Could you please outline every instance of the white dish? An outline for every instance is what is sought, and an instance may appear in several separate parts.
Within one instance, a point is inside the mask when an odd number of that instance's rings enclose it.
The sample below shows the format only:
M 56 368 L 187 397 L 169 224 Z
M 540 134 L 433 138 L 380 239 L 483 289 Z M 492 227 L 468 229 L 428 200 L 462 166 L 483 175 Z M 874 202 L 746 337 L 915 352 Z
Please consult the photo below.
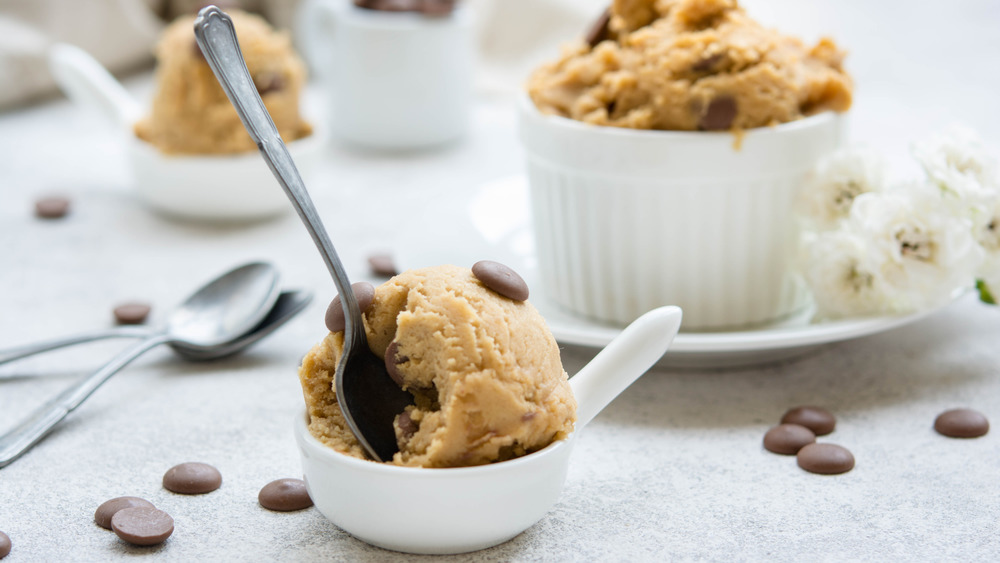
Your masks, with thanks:
M 473 191 L 469 198 L 427 208 L 415 222 L 399 230 L 404 234 L 395 246 L 397 266 L 404 269 L 447 263 L 469 266 L 481 259 L 492 259 L 508 264 L 523 276 L 531 288 L 530 300 L 546 319 L 556 339 L 562 344 L 602 348 L 621 332 L 621 327 L 572 314 L 561 308 L 545 295 L 537 279 L 537 273 L 526 177 L 514 176 L 486 184 Z M 803 314 L 751 330 L 724 332 L 686 332 L 682 327 L 669 352 L 660 362 L 662 366 L 689 368 L 727 368 L 751 366 L 796 358 L 810 353 L 827 344 L 876 334 L 909 324 L 929 315 L 932 311 L 911 314 L 817 323 L 809 322 L 813 311 L 807 310 Z

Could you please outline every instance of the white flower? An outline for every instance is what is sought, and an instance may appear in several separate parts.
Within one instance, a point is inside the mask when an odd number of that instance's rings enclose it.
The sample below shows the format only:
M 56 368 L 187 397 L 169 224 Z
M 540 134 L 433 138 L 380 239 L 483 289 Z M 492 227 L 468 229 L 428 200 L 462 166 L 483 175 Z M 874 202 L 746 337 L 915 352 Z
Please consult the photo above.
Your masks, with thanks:
M 868 243 L 871 260 L 899 303 L 899 310 L 920 310 L 948 303 L 957 288 L 971 286 L 982 259 L 982 250 L 973 236 L 971 221 L 942 212 L 944 196 L 937 191 L 912 187 L 867 194 L 858 197 L 853 205 L 847 227 Z
M 990 153 L 976 133 L 970 129 L 959 126 L 952 126 L 939 135 L 914 144 L 912 153 L 924 169 L 931 181 L 940 188 L 974 204 L 984 197 L 996 192 L 998 185 L 996 158 Z
M 847 217 L 854 199 L 861 194 L 883 190 L 886 165 L 879 154 L 869 150 L 856 148 L 838 150 L 820 160 L 803 187 L 799 203 L 803 217 L 811 227 L 823 229 L 833 228 L 837 222 Z
M 818 318 L 831 319 L 874 315 L 895 312 L 896 306 L 893 295 L 872 258 L 867 241 L 846 228 L 842 228 L 818 233 L 807 233 L 803 238 L 800 260 L 803 275 L 812 290 Z
M 991 290 L 1000 290 L 1000 193 L 984 201 L 973 221 L 973 235 L 983 251 L 984 256 L 982 264 L 977 273 L 977 277 L 983 280 Z

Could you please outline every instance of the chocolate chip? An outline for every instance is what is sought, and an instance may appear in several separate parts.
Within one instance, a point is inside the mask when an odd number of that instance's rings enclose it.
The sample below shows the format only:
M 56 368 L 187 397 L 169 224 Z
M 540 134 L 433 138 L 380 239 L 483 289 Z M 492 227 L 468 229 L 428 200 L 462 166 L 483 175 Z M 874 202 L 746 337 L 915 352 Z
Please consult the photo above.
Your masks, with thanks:
M 713 99 L 709 104 L 699 123 L 700 128 L 703 130 L 713 131 L 726 130 L 730 128 L 737 113 L 737 104 L 735 99 L 729 96 L 720 96 Z
M 937 432 L 945 436 L 956 438 L 973 438 L 982 436 L 988 433 L 989 423 L 986 417 L 978 411 L 963 408 L 950 410 L 943 412 L 935 419 L 934 427 Z
M 378 0 L 364 7 L 380 11 L 400 12 L 411 11 L 417 11 L 419 4 L 419 0 Z
M 482 260 L 473 265 L 472 272 L 486 287 L 504 296 L 517 301 L 524 301 L 528 299 L 529 289 L 523 278 L 512 269 L 507 266 L 497 262 L 486 260 Z
M 258 495 L 258 502 L 266 509 L 285 512 L 301 510 L 312 506 L 313 502 L 309 496 L 305 482 L 301 479 L 285 478 L 270 482 L 261 489 Z
M 408 410 L 402 412 L 397 418 L 396 422 L 402 435 L 403 439 L 408 441 L 418 429 L 418 425 L 413 421 L 410 413 Z
M 398 344 L 394 339 L 388 346 L 385 353 L 384 358 L 386 369 L 390 377 L 401 387 L 404 385 L 404 376 L 399 370 L 398 365 L 409 361 L 408 357 L 398 355 Z
M 279 91 L 283 89 L 285 85 L 284 79 L 280 74 L 273 72 L 262 72 L 252 78 L 258 93 L 262 96 L 269 93 Z
M 108 529 L 112 528 L 111 522 L 114 514 L 121 510 L 126 508 L 139 507 L 155 508 L 153 504 L 146 500 L 138 497 L 124 496 L 111 499 L 103 503 L 96 509 L 94 517 L 96 524 L 103 528 Z
M 12 544 L 10 539 L 8 535 L 1 531 L 0 532 L 0 559 L 6 557 L 10 552 L 12 548 Z
M 148 304 L 140 302 L 128 302 L 116 306 L 113 310 L 113 314 L 117 323 L 124 325 L 129 325 L 142 324 L 147 319 L 152 307 Z
M 141 507 L 135 507 L 125 508 L 115 513 L 111 521 L 112 529 L 121 539 L 134 545 L 143 546 L 155 545 L 163 542 L 171 535 L 174 529 L 174 522 L 172 517 L 165 512 L 155 508 Z
M 530 412 L 525 412 L 521 417 L 522 422 L 528 422 L 533 419 L 537 416 L 537 413 L 533 411 L 528 411 Z
M 771 452 L 786 455 L 795 455 L 802 447 L 815 442 L 816 437 L 812 430 L 803 426 L 796 424 L 780 424 L 770 429 L 765 435 L 763 441 L 764 448 Z
M 424 0 L 420 3 L 419 10 L 423 15 L 438 17 L 446 16 L 452 13 L 455 8 L 455 0 Z
M 341 302 L 339 294 L 333 299 L 328 307 L 325 318 L 327 328 L 332 332 L 339 332 L 344 330 L 346 326 L 345 314 Z M 370 282 L 358 282 L 351 285 L 356 300 L 362 313 L 364 313 L 371 305 L 374 299 L 375 288 Z
M 825 443 L 812 443 L 801 448 L 797 454 L 797 463 L 803 469 L 810 472 L 820 474 L 841 474 L 853 469 L 855 462 L 853 455 L 847 449 L 837 445 Z
M 397 275 L 398 271 L 394 263 L 392 256 L 388 254 L 383 254 L 379 253 L 370 255 L 367 260 L 372 274 L 377 276 L 390 277 Z
M 692 72 L 703 72 L 711 70 L 719 62 L 724 58 L 724 53 L 717 53 L 700 60 L 691 67 Z
M 835 429 L 836 423 L 836 418 L 828 411 L 822 408 L 813 406 L 801 406 L 789 410 L 782 417 L 780 422 L 784 424 L 797 424 L 805 427 L 809 429 L 817 436 L 821 436 L 829 434 Z
M 165 473 L 162 483 L 167 490 L 182 494 L 203 494 L 211 492 L 219 488 L 222 482 L 222 476 L 216 468 L 208 464 L 197 462 L 188 462 L 174 466 Z
M 35 213 L 37 217 L 45 219 L 56 219 L 64 217 L 68 214 L 70 207 L 70 199 L 60 196 L 49 196 L 40 198 L 35 201 Z
M 610 30 L 609 26 L 611 15 L 610 7 L 605 9 L 595 22 L 591 26 L 585 36 L 585 42 L 592 48 L 601 42 L 608 39 Z

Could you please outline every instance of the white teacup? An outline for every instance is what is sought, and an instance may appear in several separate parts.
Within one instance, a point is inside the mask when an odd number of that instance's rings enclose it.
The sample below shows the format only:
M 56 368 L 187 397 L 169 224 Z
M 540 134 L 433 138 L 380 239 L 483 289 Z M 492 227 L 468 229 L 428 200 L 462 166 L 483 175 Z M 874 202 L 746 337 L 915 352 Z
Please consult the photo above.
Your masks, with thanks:
M 350 0 L 315 0 L 304 7 L 300 26 L 306 39 L 304 49 L 321 80 L 325 83 L 331 129 L 334 135 L 351 144 L 369 148 L 395 150 L 418 149 L 447 143 L 460 137 L 467 129 L 473 70 L 473 21 L 468 9 L 460 3 L 450 15 L 428 16 L 413 12 L 389 12 L 359 8 Z

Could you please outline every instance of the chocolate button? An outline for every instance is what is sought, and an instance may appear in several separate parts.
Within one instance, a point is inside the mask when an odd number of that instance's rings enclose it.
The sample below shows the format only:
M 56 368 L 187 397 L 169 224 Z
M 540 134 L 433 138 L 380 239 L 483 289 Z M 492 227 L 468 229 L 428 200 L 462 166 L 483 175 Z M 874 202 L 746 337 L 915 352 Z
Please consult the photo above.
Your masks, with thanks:
M 722 130 L 726 130 L 730 128 L 737 114 L 737 104 L 735 99 L 729 96 L 720 96 L 712 100 L 709 104 L 707 109 L 701 119 L 699 124 L 701 129 L 711 131 Z
M 392 380 L 402 387 L 404 383 L 403 375 L 398 368 L 398 364 L 408 362 L 409 358 L 405 356 L 398 356 L 398 343 L 394 340 L 388 345 L 384 358 L 387 371 Z
M 0 559 L 6 557 L 10 552 L 12 548 L 12 544 L 10 539 L 8 535 L 1 531 L 0 532 Z
M 822 408 L 813 406 L 802 406 L 791 409 L 782 416 L 780 423 L 797 424 L 805 427 L 811 430 L 817 436 L 821 436 L 829 434 L 835 429 L 836 423 L 836 418 L 828 411 Z
M 472 272 L 486 287 L 504 296 L 517 301 L 524 301 L 528 299 L 529 291 L 527 284 L 514 270 L 503 264 L 487 260 L 482 260 L 473 265 Z
M 763 441 L 764 448 L 771 452 L 786 455 L 794 455 L 804 446 L 815 442 L 816 437 L 812 430 L 797 424 L 781 424 L 770 429 L 765 435 Z
M 116 306 L 113 310 L 113 314 L 118 324 L 128 325 L 141 324 L 146 320 L 151 310 L 151 306 L 145 303 L 137 302 L 129 302 Z
M 67 215 L 70 207 L 70 202 L 68 198 L 57 196 L 39 198 L 35 203 L 35 213 L 38 218 L 51 219 L 61 218 Z
M 397 275 L 398 271 L 394 263 L 392 256 L 388 254 L 373 254 L 368 257 L 369 266 L 372 274 L 385 277 L 391 277 Z
M 344 330 L 346 326 L 346 320 L 339 294 L 331 302 L 327 310 L 325 320 L 327 328 L 332 332 L 339 332 Z M 374 299 L 375 289 L 371 283 L 367 282 L 356 282 L 351 287 L 362 313 L 363 313 L 370 307 Z
M 418 425 L 413 421 L 409 411 L 403 411 L 398 417 L 396 422 L 404 440 L 408 441 L 418 429 Z
M 934 427 L 937 432 L 945 436 L 956 438 L 973 438 L 982 436 L 988 433 L 989 423 L 986 417 L 980 412 L 970 409 L 953 409 L 942 413 L 935 419 Z
M 285 512 L 306 509 L 314 504 L 308 493 L 305 482 L 300 479 L 286 478 L 273 481 L 262 488 L 258 495 L 259 503 L 266 509 Z
M 171 535 L 174 529 L 174 520 L 169 514 L 155 508 L 145 507 L 132 507 L 120 510 L 112 517 L 112 529 L 121 539 L 134 545 L 143 546 L 155 545 L 163 542 Z
M 121 510 L 126 508 L 139 507 L 155 508 L 153 504 L 146 500 L 138 497 L 125 496 L 115 498 L 107 501 L 100 505 L 95 512 L 94 518 L 97 525 L 107 529 L 113 529 L 111 524 L 114 514 Z
M 820 474 L 841 474 L 853 469 L 855 462 L 853 455 L 847 449 L 837 445 L 824 443 L 813 443 L 802 447 L 797 454 L 797 463 L 803 469 L 810 472 Z
M 198 462 L 188 462 L 174 466 L 165 473 L 162 483 L 167 490 L 182 494 L 203 494 L 211 492 L 219 488 L 222 482 L 222 477 L 219 471 L 211 465 Z

